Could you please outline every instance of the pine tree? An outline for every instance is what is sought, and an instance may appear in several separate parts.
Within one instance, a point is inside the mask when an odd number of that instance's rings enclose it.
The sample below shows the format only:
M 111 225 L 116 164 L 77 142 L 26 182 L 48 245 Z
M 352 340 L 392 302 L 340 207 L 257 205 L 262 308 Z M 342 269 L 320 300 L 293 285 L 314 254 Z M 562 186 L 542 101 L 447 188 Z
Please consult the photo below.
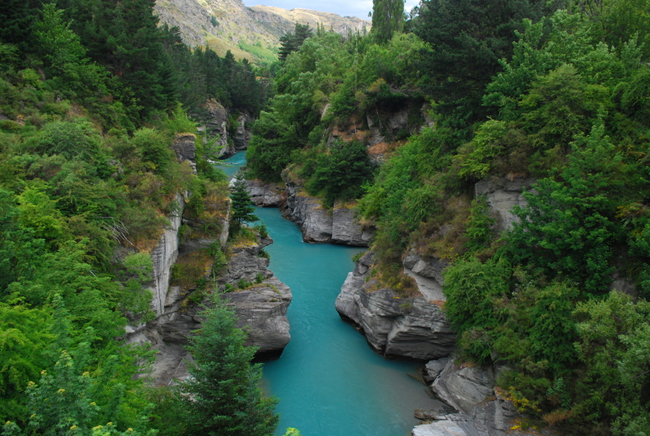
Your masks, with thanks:
M 379 44 L 383 44 L 391 40 L 394 33 L 399 32 L 403 29 L 404 19 L 404 0 L 373 0 L 372 26 L 371 33 L 374 34 L 376 39 Z
M 307 24 L 303 25 L 296 23 L 294 33 L 289 32 L 280 38 L 281 45 L 280 49 L 279 58 L 280 62 L 284 62 L 290 53 L 299 49 L 305 40 L 313 36 L 313 31 Z
M 214 307 L 206 309 L 203 313 L 204 319 L 201 330 L 192 338 L 189 348 L 196 363 L 189 369 L 193 378 L 182 386 L 182 391 L 188 395 L 184 399 L 188 421 L 188 434 L 193 435 L 234 436 L 268 436 L 272 435 L 278 422 L 278 417 L 274 410 L 277 400 L 273 398 L 264 398 L 258 385 L 262 374 L 260 364 L 250 365 L 255 353 L 255 348 L 244 347 L 245 333 L 236 327 L 236 318 L 217 294 L 212 301 Z
M 232 204 L 232 218 L 233 224 L 231 227 L 233 232 L 237 232 L 245 222 L 253 222 L 259 220 L 259 218 L 253 214 L 255 210 L 248 193 L 246 190 L 244 179 L 238 174 L 233 185 L 231 196 Z

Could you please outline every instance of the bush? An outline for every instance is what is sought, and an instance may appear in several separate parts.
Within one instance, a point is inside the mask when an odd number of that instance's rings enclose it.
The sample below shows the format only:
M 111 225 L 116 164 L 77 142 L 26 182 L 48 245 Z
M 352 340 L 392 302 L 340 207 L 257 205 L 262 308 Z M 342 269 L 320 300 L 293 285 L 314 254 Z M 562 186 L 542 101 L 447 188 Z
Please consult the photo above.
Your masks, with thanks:
M 329 154 L 320 154 L 317 158 L 315 169 L 306 186 L 308 192 L 314 195 L 323 193 L 326 205 L 332 207 L 335 200 L 346 200 L 359 198 L 363 192 L 362 185 L 370 181 L 374 170 L 374 165 L 371 161 L 363 144 L 357 141 L 337 142 L 330 147 Z
M 456 330 L 462 334 L 469 331 L 480 332 L 485 331 L 489 332 L 498 326 L 503 317 L 497 308 L 496 300 L 505 298 L 509 292 L 509 280 L 512 274 L 511 266 L 505 262 L 492 259 L 483 264 L 478 259 L 472 257 L 468 259 L 458 261 L 445 271 L 445 279 L 443 290 L 447 298 L 445 305 L 445 311 L 450 321 Z M 471 355 L 483 364 L 489 354 L 491 342 L 479 334 L 476 339 L 482 341 L 482 345 L 472 344 L 476 348 Z

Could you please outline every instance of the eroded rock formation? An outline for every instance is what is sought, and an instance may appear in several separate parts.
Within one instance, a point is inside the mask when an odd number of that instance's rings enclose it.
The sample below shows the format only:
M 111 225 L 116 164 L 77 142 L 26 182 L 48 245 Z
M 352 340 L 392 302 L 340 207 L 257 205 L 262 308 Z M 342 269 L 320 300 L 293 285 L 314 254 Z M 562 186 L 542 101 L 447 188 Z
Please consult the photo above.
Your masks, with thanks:
M 423 296 L 413 297 L 401 297 L 390 289 L 381 286 L 370 275 L 374 253 L 368 252 L 359 261 L 354 271 L 349 274 L 334 305 L 343 319 L 351 322 L 363 332 L 372 348 L 387 357 L 427 360 L 448 356 L 453 350 L 455 343 L 455 336 L 438 302 L 432 302 Z
M 487 436 L 524 435 L 531 434 L 518 430 L 511 430 L 521 416 L 516 410 L 512 402 L 495 386 L 495 371 L 492 367 L 484 368 L 458 366 L 453 359 L 443 359 L 430 362 L 425 366 L 430 380 L 433 379 L 431 389 L 438 398 L 456 411 L 452 413 L 442 414 L 437 411 L 418 411 L 417 415 L 422 419 L 434 420 L 433 422 L 416 426 L 412 432 L 412 436 Z
M 223 284 L 229 284 L 236 288 L 240 280 L 252 284 L 244 289 L 224 294 L 223 297 L 236 312 L 238 320 L 238 327 L 245 329 L 248 333 L 247 345 L 255 346 L 259 348 L 257 356 L 264 359 L 279 357 L 291 337 L 289 331 L 289 323 L 286 315 L 292 296 L 290 288 L 279 280 L 268 268 L 269 259 L 260 255 L 260 250 L 274 241 L 269 238 L 265 238 L 256 244 L 232 248 L 232 253 L 227 272 L 219 282 Z
M 246 189 L 250 196 L 252 201 L 256 206 L 265 207 L 278 207 L 285 201 L 284 190 L 274 183 L 266 183 L 258 179 L 254 180 L 246 180 Z
M 320 200 L 306 194 L 299 185 L 291 181 L 287 181 L 285 190 L 286 200 L 283 207 L 284 216 L 298 224 L 306 242 L 331 243 L 346 245 L 366 247 L 372 237 L 372 233 L 363 229 L 354 215 L 354 211 L 345 205 L 336 204 L 332 210 L 323 207 Z

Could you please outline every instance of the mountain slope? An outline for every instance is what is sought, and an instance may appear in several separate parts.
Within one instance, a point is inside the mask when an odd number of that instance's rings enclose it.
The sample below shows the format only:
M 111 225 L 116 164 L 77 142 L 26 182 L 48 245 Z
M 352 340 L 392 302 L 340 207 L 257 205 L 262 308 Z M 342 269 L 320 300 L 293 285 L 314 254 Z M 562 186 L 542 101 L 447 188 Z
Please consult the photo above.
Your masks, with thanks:
M 275 7 L 264 6 L 246 7 L 241 0 L 157 0 L 155 9 L 162 22 L 179 28 L 184 41 L 191 46 L 208 46 L 222 56 L 230 49 L 238 59 L 244 58 L 261 63 L 274 61 L 277 56 L 276 51 L 281 36 L 293 30 L 296 23 L 307 24 L 314 29 L 319 22 L 327 29 L 331 28 L 344 35 L 351 31 L 369 31 L 371 22 L 355 17 L 341 17 L 335 14 L 303 9 L 294 9 L 290 11 Z

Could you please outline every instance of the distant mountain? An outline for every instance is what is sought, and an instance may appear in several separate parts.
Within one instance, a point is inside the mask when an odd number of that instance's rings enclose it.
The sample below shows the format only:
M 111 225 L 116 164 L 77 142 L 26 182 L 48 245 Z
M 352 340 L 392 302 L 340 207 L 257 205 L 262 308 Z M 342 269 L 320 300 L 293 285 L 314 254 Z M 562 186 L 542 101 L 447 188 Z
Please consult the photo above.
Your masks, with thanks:
M 315 30 L 317 23 L 322 23 L 326 29 L 331 29 L 346 36 L 350 32 L 370 30 L 371 22 L 355 17 L 342 17 L 335 14 L 304 9 L 287 10 L 275 7 L 265 6 L 246 7 L 241 0 L 157 0 L 155 9 L 162 22 L 179 28 L 185 42 L 192 46 L 208 46 L 222 56 L 230 49 L 237 58 L 245 58 L 258 63 L 270 62 L 277 58 L 277 49 L 280 37 L 294 29 L 296 23 L 307 24 Z

